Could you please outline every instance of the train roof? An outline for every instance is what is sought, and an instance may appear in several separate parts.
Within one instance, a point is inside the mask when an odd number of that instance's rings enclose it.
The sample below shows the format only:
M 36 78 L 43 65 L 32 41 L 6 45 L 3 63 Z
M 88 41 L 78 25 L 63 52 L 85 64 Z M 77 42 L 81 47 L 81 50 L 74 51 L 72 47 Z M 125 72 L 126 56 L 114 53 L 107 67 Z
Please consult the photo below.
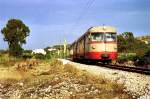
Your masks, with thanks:
M 95 32 L 112 32 L 116 33 L 117 31 L 115 27 L 109 26 L 94 26 L 96 27 L 92 27 L 88 29 L 88 32 L 92 32 L 90 33 Z
M 110 32 L 117 33 L 117 31 L 115 27 L 111 26 L 96 26 L 89 28 L 81 37 L 74 41 L 71 45 L 72 46 L 77 42 L 85 35 L 89 33 L 90 33 L 94 32 L 92 33 L 97 32 Z

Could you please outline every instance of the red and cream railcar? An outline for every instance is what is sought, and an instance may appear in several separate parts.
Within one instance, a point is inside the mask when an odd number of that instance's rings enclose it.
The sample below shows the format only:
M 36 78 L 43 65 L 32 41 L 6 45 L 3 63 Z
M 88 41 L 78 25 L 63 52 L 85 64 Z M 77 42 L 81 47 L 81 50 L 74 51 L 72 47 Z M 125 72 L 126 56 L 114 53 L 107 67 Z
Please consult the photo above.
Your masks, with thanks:
M 97 27 L 92 27 L 88 29 L 86 33 L 85 33 L 76 41 L 71 45 L 71 48 L 70 53 L 73 60 L 80 60 L 85 59 L 83 60 L 99 61 L 103 61 L 101 62 L 108 61 L 112 61 L 117 59 L 117 38 L 116 34 L 117 32 L 115 28 L 110 26 L 95 26 Z

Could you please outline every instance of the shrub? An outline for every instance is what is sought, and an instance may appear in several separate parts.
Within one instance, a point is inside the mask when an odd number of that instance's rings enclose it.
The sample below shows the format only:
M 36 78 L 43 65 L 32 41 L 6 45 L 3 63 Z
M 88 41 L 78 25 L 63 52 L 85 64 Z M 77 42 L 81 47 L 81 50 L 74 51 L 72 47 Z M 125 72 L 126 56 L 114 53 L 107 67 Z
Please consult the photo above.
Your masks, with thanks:
M 46 59 L 58 58 L 62 58 L 62 53 L 61 51 L 59 55 L 58 56 L 58 51 L 48 51 L 47 50 Z
M 144 59 L 146 64 L 150 64 L 150 50 L 146 52 L 142 58 L 143 58 L 143 61 Z
M 133 53 L 130 53 L 126 54 L 120 54 L 118 58 L 118 62 L 121 63 L 123 63 L 129 61 L 134 61 L 134 60 L 136 56 L 137 55 Z
M 45 59 L 45 55 L 41 54 L 36 54 L 33 56 L 37 59 Z
M 53 53 L 48 51 L 47 50 L 46 59 L 50 59 L 54 57 Z
M 30 53 L 23 53 L 22 58 L 26 59 L 30 59 L 34 56 Z
M 123 63 L 123 62 L 127 61 L 127 59 L 125 55 L 120 56 L 118 57 L 118 61 L 119 63 Z
M 134 64 L 137 66 L 149 65 L 150 63 L 150 50 L 148 51 L 142 56 L 136 56 L 134 59 Z

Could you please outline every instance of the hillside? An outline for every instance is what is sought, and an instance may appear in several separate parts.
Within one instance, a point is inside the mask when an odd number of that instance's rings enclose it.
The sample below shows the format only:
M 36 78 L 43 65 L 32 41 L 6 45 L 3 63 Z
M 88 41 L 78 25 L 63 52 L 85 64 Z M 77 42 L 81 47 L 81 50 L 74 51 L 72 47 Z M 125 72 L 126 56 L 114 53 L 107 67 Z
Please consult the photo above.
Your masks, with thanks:
M 147 36 L 143 36 L 137 37 L 138 40 L 142 40 L 141 41 L 150 43 L 150 35 L 145 35 Z

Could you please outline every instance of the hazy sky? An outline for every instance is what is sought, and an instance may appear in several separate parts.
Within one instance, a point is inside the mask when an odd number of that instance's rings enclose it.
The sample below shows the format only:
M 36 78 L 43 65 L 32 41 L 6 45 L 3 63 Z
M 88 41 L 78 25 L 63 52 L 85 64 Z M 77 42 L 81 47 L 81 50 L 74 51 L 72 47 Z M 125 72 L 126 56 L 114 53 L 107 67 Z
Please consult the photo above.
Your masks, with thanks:
M 8 19 L 13 18 L 21 19 L 30 29 L 31 30 L 30 35 L 27 39 L 27 44 L 23 47 L 27 49 L 42 48 L 56 44 L 62 43 L 66 38 L 69 43 L 70 43 L 77 39 L 80 36 L 91 26 L 104 25 L 102 24 L 114 26 L 117 28 L 119 34 L 120 33 L 127 31 L 133 32 L 135 36 L 146 35 L 150 34 L 150 0 L 0 0 L 0 29 L 2 29 L 6 24 L 8 20 Z M 0 32 L 0 49 L 6 49 L 7 47 L 7 43 L 4 43 L 2 34 Z

